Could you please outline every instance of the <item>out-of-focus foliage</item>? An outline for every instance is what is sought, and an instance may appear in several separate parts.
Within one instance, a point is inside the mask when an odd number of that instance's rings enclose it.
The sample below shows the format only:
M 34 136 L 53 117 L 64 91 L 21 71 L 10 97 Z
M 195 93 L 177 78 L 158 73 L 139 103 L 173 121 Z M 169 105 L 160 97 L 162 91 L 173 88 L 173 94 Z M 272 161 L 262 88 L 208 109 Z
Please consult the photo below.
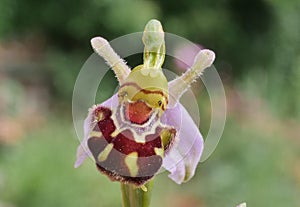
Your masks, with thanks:
M 110 40 L 121 35 L 142 30 L 145 23 L 151 18 L 156 18 L 161 20 L 166 31 L 180 35 L 205 46 L 211 48 L 217 52 L 217 57 L 216 65 L 219 70 L 227 74 L 232 78 L 244 81 L 244 78 L 253 77 L 263 96 L 267 96 L 271 101 L 274 111 L 280 109 L 280 114 L 285 114 L 299 116 L 299 100 L 293 96 L 298 89 L 299 75 L 300 38 L 299 23 L 300 16 L 299 12 L 300 5 L 299 1 L 282 1 L 252 0 L 186 1 L 174 2 L 169 0 L 163 1 L 133 1 L 129 0 L 123 1 L 85 1 L 81 0 L 71 1 L 65 0 L 58 2 L 52 0 L 38 1 L 33 0 L 23 1 L 13 1 L 3 0 L 0 4 L 0 33 L 2 41 L 8 41 L 12 39 L 22 40 L 31 35 L 42 42 L 44 55 L 49 56 L 47 64 L 43 70 L 48 71 L 53 83 L 60 83 L 53 86 L 54 92 L 68 100 L 71 94 L 70 83 L 74 81 L 82 62 L 91 52 L 89 40 L 96 35 L 100 35 Z M 61 81 L 62 77 L 66 78 L 63 85 Z M 266 78 L 260 81 L 261 76 Z
M 103 176 L 98 174 L 91 162 L 76 170 L 72 166 L 78 141 L 71 138 L 77 136 L 72 133 L 70 113 L 71 98 L 74 84 L 81 67 L 92 52 L 89 40 L 95 36 L 102 36 L 109 40 L 129 33 L 142 31 L 145 24 L 151 18 L 159 19 L 163 24 L 165 31 L 179 35 L 215 51 L 217 59 L 215 65 L 224 82 L 228 99 L 228 123 L 225 129 L 225 133 L 215 153 L 206 163 L 201 164 L 193 181 L 180 187 L 167 180 L 166 175 L 160 175 L 157 180 L 153 200 L 153 206 L 194 207 L 233 206 L 246 200 L 250 206 L 300 206 L 300 161 L 299 157 L 300 83 L 300 2 L 296 0 L 285 1 L 279 0 L 234 0 L 202 1 L 190 0 L 185 1 L 157 0 L 142 1 L 124 0 L 111 1 L 107 0 L 63 0 L 59 1 L 49 0 L 0 0 L 0 7 L 0 206 L 40 207 L 55 206 L 120 206 L 119 186 L 110 182 Z M 203 88 L 200 95 L 201 129 L 204 135 L 209 127 L 210 109 L 209 97 Z M 97 99 L 102 100 L 113 90 L 116 84 L 112 73 L 108 73 L 106 79 L 99 87 Z M 126 59 L 133 66 L 140 61 L 141 56 L 133 56 Z M 201 89 L 196 83 L 193 88 Z

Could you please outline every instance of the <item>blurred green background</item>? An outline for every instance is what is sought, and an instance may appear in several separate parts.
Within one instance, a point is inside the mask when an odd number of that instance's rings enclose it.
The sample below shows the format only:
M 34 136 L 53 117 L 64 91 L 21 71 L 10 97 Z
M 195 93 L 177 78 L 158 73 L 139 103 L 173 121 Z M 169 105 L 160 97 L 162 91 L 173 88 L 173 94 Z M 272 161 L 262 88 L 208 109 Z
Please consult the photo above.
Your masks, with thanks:
M 215 65 L 224 83 L 228 102 L 228 115 L 224 134 L 216 150 L 209 160 L 199 165 L 196 175 L 191 182 L 179 186 L 168 179 L 166 173 L 159 175 L 156 180 L 152 206 L 193 207 L 208 207 L 233 206 L 244 201 L 250 206 L 295 207 L 300 206 L 300 40 L 300 2 L 296 0 L 285 1 L 277 0 L 235 0 L 201 1 L 191 0 L 174 2 L 170 0 L 158 1 L 104 0 L 92 1 L 76 0 L 72 1 L 36 0 L 0 0 L 0 207 L 10 207 L 97 206 L 102 207 L 121 206 L 121 196 L 118 183 L 112 183 L 104 176 L 99 174 L 91 161 L 87 161 L 83 166 L 75 170 L 73 166 L 78 141 L 73 129 L 71 113 L 71 102 L 73 87 L 78 73 L 85 60 L 93 53 L 89 42 L 92 37 L 100 35 L 110 40 L 125 34 L 141 31 L 148 20 L 152 18 L 160 19 L 165 31 L 179 35 L 216 52 L 217 58 Z M 210 105 L 205 90 L 199 81 L 191 87 L 198 93 L 201 116 L 201 131 L 206 136 L 210 120 Z M 131 67 L 142 61 L 139 56 L 127 59 Z M 111 73 L 103 85 L 108 89 L 114 77 Z M 108 92 L 99 88 L 100 98 L 109 96 Z M 176 68 L 175 62 L 169 61 L 169 68 Z

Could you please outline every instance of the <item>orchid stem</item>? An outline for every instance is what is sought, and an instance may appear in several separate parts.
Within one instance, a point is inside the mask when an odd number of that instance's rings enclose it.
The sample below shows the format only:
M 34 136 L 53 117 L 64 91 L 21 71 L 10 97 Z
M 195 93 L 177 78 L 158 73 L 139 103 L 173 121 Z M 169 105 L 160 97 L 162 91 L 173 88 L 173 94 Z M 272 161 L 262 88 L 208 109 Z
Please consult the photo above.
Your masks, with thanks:
M 122 197 L 123 207 L 149 207 L 151 198 L 153 184 L 153 180 L 150 180 L 144 187 L 143 189 L 130 184 L 121 184 Z

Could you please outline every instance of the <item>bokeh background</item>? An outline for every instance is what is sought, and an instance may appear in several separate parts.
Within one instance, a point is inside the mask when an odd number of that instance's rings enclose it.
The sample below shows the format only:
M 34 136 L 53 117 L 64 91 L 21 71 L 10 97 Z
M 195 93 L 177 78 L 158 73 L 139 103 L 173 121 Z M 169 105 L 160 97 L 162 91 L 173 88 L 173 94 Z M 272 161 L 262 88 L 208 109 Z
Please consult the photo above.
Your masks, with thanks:
M 153 196 L 152 206 L 193 207 L 206 207 L 233 206 L 246 200 L 249 206 L 295 207 L 300 206 L 300 38 L 300 2 L 296 0 L 285 1 L 277 0 L 265 0 L 173 1 L 91 0 L 58 1 L 50 0 L 0 0 L 0 207 L 10 207 L 97 206 L 102 207 L 121 206 L 121 196 L 118 183 L 113 183 L 96 171 L 92 161 L 88 161 L 78 169 L 73 168 L 78 141 L 72 125 L 71 106 L 72 91 L 77 75 L 85 61 L 92 53 L 89 42 L 92 37 L 100 35 L 110 40 L 125 34 L 142 31 L 145 24 L 150 18 L 157 18 L 162 22 L 165 31 L 179 35 L 216 52 L 217 58 L 215 65 L 224 83 L 228 102 L 228 115 L 224 133 L 216 152 L 205 162 L 200 164 L 195 177 L 191 182 L 179 186 L 168 179 L 166 173 L 159 175 L 156 180 Z M 201 131 L 206 136 L 210 120 L 210 106 L 205 89 L 199 80 L 192 88 L 198 96 L 201 115 Z M 99 89 L 98 101 L 102 101 L 110 95 L 117 84 L 112 73 L 107 75 L 106 80 Z M 167 68 L 173 68 L 178 75 L 183 68 L 170 59 L 167 63 Z M 126 59 L 130 65 L 134 66 L 142 61 L 140 55 Z

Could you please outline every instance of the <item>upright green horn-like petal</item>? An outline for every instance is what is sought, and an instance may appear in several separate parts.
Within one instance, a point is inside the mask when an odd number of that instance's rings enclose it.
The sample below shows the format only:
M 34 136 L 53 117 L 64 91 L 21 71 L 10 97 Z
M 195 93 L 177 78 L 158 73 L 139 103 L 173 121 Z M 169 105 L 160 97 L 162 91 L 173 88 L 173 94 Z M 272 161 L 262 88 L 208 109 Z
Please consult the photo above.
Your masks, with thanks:
M 131 70 L 130 69 L 126 64 L 124 60 L 117 55 L 107 40 L 101 37 L 93 37 L 95 38 L 91 39 L 91 44 L 95 52 L 99 55 L 104 58 L 106 62 L 113 70 L 120 84 L 121 85 L 128 76 Z
M 184 74 L 170 82 L 169 85 L 170 105 L 172 107 L 176 105 L 180 98 L 186 91 L 190 86 L 192 82 L 198 78 L 202 73 L 205 69 L 211 66 L 215 59 L 215 54 L 213 51 L 206 49 L 202 49 L 196 56 L 193 63 L 192 67 L 187 70 Z
M 153 19 L 148 22 L 145 27 L 142 39 L 145 47 L 144 48 L 144 67 L 148 69 L 160 69 L 164 61 L 165 57 L 165 49 L 164 32 L 161 23 L 157 20 Z

